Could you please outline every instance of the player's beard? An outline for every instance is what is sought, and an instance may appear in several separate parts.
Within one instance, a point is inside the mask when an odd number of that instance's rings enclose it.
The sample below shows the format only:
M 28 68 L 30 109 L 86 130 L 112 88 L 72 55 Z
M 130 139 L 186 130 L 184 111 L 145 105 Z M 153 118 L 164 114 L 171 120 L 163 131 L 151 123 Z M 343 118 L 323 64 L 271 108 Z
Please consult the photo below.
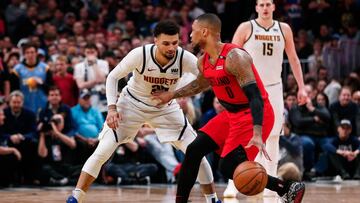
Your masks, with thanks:
M 167 59 L 170 60 L 174 58 L 175 53 L 169 54 L 171 53 L 166 53 L 162 55 Z
M 200 52 L 201 50 L 201 48 L 200 43 L 195 43 L 197 44 L 193 44 L 193 50 L 194 54 L 196 54 Z

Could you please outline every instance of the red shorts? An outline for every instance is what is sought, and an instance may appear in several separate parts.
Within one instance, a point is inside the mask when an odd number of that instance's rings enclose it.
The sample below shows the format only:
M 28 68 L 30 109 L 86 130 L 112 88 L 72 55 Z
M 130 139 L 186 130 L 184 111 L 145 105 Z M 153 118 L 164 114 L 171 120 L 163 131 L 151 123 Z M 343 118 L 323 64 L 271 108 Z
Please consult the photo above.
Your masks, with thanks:
M 227 111 L 223 111 L 212 119 L 203 127 L 200 130 L 208 135 L 216 142 L 220 149 L 216 152 L 223 158 L 229 153 L 240 145 L 245 147 L 253 136 L 253 121 L 250 108 L 248 108 L 243 110 L 236 113 L 231 113 Z M 262 136 L 264 143 L 267 139 L 273 127 L 274 121 L 274 114 L 273 109 L 268 99 L 264 100 L 264 114 L 262 130 Z M 253 161 L 258 153 L 258 147 L 252 146 L 249 148 L 245 149 L 247 156 L 249 160 Z

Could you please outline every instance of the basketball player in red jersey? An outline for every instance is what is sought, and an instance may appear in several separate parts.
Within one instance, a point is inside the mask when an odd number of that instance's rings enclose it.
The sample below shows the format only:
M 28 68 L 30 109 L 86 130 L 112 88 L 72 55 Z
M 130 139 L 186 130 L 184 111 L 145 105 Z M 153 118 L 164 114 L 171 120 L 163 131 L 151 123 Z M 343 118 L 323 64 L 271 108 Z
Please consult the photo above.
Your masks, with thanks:
M 200 129 L 199 134 L 195 140 L 188 146 L 179 177 L 176 200 L 177 203 L 184 203 L 188 201 L 190 192 L 195 182 L 202 157 L 211 152 L 215 151 L 220 154 L 221 159 L 219 165 L 221 171 L 226 178 L 232 179 L 235 168 L 244 161 L 249 160 L 254 160 L 259 151 L 269 160 L 264 143 L 269 135 L 274 123 L 274 113 L 269 101 L 268 96 L 252 62 L 250 55 L 236 45 L 232 44 L 222 43 L 220 39 L 221 21 L 215 14 L 204 14 L 196 18 L 192 26 L 192 31 L 191 36 L 193 48 L 201 48 L 206 52 L 198 59 L 198 66 L 200 73 L 196 79 L 186 86 L 173 92 L 154 93 L 153 98 L 159 100 L 159 105 L 164 104 L 174 98 L 183 97 L 197 94 L 211 86 L 217 98 L 226 109 L 211 120 L 204 127 Z M 284 182 L 276 178 L 269 175 L 266 188 L 277 192 L 282 198 L 284 202 L 288 202 L 301 203 L 305 190 L 305 184 L 298 182 Z

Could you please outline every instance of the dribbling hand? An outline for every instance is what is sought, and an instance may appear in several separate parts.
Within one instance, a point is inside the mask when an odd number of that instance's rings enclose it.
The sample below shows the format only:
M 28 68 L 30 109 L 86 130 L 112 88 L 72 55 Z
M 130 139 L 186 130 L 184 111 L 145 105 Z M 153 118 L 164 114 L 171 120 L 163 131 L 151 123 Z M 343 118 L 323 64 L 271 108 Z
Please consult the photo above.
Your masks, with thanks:
M 121 114 L 115 110 L 109 110 L 106 118 L 106 122 L 107 124 L 110 128 L 115 130 L 119 125 L 119 123 L 122 119 Z
M 263 144 L 261 128 L 262 127 L 254 126 L 254 134 L 252 138 L 249 142 L 245 148 L 249 148 L 254 145 L 254 146 L 258 148 L 260 153 L 264 155 L 267 160 L 271 161 L 271 159 L 266 150 L 266 146 L 264 142 Z

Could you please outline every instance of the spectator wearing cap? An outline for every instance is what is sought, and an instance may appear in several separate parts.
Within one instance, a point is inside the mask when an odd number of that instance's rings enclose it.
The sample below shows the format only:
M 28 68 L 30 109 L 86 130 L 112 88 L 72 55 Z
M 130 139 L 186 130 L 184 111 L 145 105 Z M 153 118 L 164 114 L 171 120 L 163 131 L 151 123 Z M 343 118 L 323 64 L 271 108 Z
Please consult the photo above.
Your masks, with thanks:
M 92 43 L 88 43 L 85 47 L 84 54 L 85 52 L 85 60 L 82 62 L 75 65 L 74 72 L 74 77 L 80 90 L 88 89 L 92 93 L 91 104 L 93 107 L 98 108 L 102 112 L 107 112 L 107 105 L 105 93 L 105 86 L 106 76 L 109 71 L 109 65 L 107 61 L 98 58 L 98 53 L 96 45 Z
M 60 90 L 63 103 L 71 107 L 75 106 L 78 102 L 78 98 L 79 90 L 76 82 L 73 76 L 67 72 L 68 66 L 68 60 L 66 56 L 60 55 L 62 56 L 58 56 L 55 62 L 55 73 L 53 77 L 54 83 Z
M 47 101 L 46 94 L 48 87 L 52 85 L 53 83 L 51 72 L 49 71 L 49 67 L 46 63 L 40 62 L 37 56 L 37 47 L 32 44 L 26 44 L 23 48 L 25 59 L 14 67 L 13 74 L 17 77 L 21 92 L 24 94 L 25 98 L 24 102 L 24 106 L 29 109 L 36 113 L 42 108 L 44 107 Z
M 352 127 L 351 121 L 346 119 L 342 119 L 339 124 L 339 127 L 337 128 L 338 136 L 331 138 L 324 148 L 329 158 L 330 163 L 331 167 L 336 171 L 336 175 L 340 175 L 343 179 L 349 179 L 351 178 L 356 179 L 360 179 L 360 142 L 355 136 L 351 135 Z
M 104 119 L 102 115 L 97 109 L 92 107 L 91 102 L 91 96 L 92 98 L 91 92 L 85 89 L 80 92 L 79 104 L 73 107 L 72 107 L 71 111 L 73 116 L 73 120 L 75 125 L 76 136 L 75 137 L 77 142 L 78 148 L 78 154 L 80 155 L 79 159 L 80 163 L 84 163 L 88 157 L 92 154 L 95 149 L 97 145 L 98 141 L 97 137 L 101 130 L 104 122 Z

